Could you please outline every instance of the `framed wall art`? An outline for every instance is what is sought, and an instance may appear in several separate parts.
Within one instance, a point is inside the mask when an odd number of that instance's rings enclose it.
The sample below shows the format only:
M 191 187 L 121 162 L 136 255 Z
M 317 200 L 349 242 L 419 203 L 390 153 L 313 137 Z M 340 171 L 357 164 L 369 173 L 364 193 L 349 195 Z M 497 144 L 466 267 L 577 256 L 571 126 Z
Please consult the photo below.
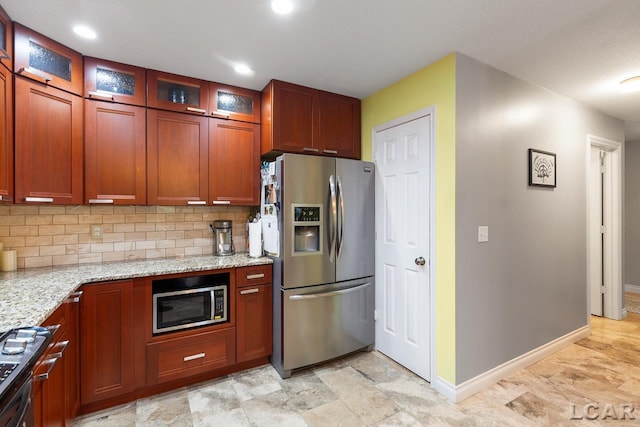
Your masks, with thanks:
M 529 186 L 536 186 L 556 188 L 556 154 L 554 153 L 529 148 L 528 152 L 529 164 Z

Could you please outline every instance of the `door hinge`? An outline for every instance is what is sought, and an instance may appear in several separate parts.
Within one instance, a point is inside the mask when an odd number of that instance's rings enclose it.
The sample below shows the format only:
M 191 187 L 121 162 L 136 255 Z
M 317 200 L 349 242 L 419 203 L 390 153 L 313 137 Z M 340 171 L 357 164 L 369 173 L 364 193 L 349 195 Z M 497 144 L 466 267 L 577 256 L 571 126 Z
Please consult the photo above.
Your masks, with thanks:
M 606 286 L 601 286 L 601 293 L 604 294 L 606 293 Z
M 601 225 L 600 229 L 600 233 L 603 234 L 604 234 L 608 231 L 607 230 L 605 225 Z
M 600 173 L 602 174 L 606 173 L 606 165 L 602 164 L 600 167 Z

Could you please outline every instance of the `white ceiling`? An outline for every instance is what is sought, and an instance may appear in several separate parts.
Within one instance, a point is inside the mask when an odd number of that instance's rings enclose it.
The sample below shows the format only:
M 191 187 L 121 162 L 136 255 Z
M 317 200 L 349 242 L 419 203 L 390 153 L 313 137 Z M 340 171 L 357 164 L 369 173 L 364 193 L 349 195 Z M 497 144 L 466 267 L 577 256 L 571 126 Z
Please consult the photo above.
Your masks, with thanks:
M 363 98 L 454 51 L 460 52 L 514 75 L 572 98 L 627 122 L 627 140 L 640 140 L 640 93 L 620 94 L 616 84 L 624 78 L 640 74 L 640 0 L 298 0 L 294 13 L 285 17 L 272 14 L 267 0 L 0 0 L 0 4 L 13 19 L 84 54 L 229 84 L 260 90 L 273 78 Z M 93 27 L 98 34 L 96 41 L 80 40 L 70 28 L 79 23 Z M 237 75 L 230 66 L 237 62 L 245 62 L 256 71 L 251 77 Z

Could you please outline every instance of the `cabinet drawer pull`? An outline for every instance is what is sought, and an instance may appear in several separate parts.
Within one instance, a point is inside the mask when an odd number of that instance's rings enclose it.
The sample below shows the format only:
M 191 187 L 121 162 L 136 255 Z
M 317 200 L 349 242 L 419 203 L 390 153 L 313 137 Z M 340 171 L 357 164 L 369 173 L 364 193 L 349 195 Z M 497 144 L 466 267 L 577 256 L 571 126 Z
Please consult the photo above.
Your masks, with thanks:
M 114 200 L 112 199 L 89 199 L 89 204 L 114 204 Z
M 69 340 L 65 340 L 67 341 L 62 341 L 58 343 L 53 347 L 58 350 L 60 351 L 58 351 L 49 355 L 53 358 L 61 358 L 69 343 Z
M 207 111 L 204 109 L 202 109 L 194 107 L 187 107 L 186 110 L 190 112 L 193 112 L 202 114 L 206 114 Z
M 55 366 L 58 360 L 58 358 L 53 357 L 55 358 L 49 358 L 43 361 L 42 362 L 39 366 L 48 365 L 48 366 L 47 370 L 43 373 L 34 375 L 33 379 L 36 381 L 41 381 L 46 380 L 48 379 L 51 372 Z
M 230 205 L 231 203 L 231 202 L 227 200 L 228 201 L 221 201 L 215 200 L 211 202 L 213 203 L 211 204 L 216 205 Z
M 206 354 L 204 353 L 201 353 L 193 355 L 184 357 L 183 360 L 185 362 L 202 358 L 204 358 Z
M 29 67 L 24 67 L 19 69 L 18 74 L 36 80 L 40 81 L 43 83 L 48 84 L 49 81 L 51 81 L 51 77 L 44 73 L 36 69 Z
M 11 201 L 14 199 L 10 196 L 4 196 L 0 195 L 0 201 Z
M 336 150 L 330 150 L 324 149 L 323 152 L 329 154 L 338 154 L 338 151 Z
M 25 202 L 40 203 L 53 203 L 54 199 L 53 198 L 45 197 L 25 197 L 24 200 Z
M 94 91 L 90 91 L 88 92 L 89 98 L 96 98 L 105 100 L 114 101 L 114 96 L 106 93 L 103 93 Z
M 308 147 L 304 147 L 303 150 L 303 151 L 314 152 L 319 152 L 319 149 L 312 148 Z
M 206 205 L 207 202 L 206 201 L 194 200 L 189 200 L 191 201 L 187 201 L 187 205 Z
M 259 289 L 258 288 L 254 288 L 254 289 L 245 290 L 241 290 L 240 293 L 242 295 L 250 294 L 259 293 Z
M 83 293 L 83 291 L 78 291 L 70 294 L 69 298 L 66 301 L 66 302 L 71 303 L 79 303 L 82 295 Z
M 247 281 L 248 280 L 264 278 L 265 276 L 265 274 L 263 273 L 259 273 L 257 274 L 251 274 L 246 276 Z
M 211 115 L 214 117 L 225 119 L 229 119 L 231 115 L 217 111 L 212 111 Z

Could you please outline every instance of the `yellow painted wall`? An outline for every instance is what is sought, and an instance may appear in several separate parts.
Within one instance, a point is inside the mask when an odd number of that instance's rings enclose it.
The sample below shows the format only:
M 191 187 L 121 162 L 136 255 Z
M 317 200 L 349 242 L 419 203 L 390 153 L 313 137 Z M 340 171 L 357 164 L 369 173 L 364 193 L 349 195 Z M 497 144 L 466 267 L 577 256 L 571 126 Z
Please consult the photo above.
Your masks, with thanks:
M 456 54 L 452 53 L 444 58 L 364 99 L 362 103 L 362 152 L 364 160 L 372 160 L 372 128 L 389 121 L 431 106 L 435 106 L 436 180 L 435 210 L 436 214 L 436 251 L 435 255 L 436 283 L 431 285 L 436 287 L 436 375 L 451 384 L 455 385 L 455 210 L 455 76 Z

